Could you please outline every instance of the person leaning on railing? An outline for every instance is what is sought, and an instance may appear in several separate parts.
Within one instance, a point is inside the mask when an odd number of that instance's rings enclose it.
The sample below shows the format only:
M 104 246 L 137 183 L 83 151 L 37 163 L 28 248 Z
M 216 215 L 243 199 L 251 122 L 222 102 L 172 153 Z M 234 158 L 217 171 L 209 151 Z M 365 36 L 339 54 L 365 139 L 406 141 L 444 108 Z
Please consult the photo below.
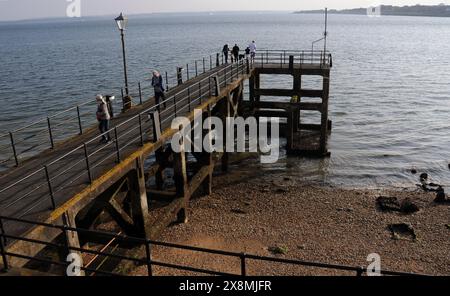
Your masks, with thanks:
M 159 72 L 157 71 L 153 71 L 152 84 L 154 88 L 155 98 L 155 102 L 158 110 L 160 110 L 160 108 L 161 98 L 164 102 L 164 108 L 166 108 L 165 96 L 164 91 L 164 84 L 163 79 Z
M 251 61 L 254 62 L 255 60 L 257 48 L 256 43 L 257 42 L 253 41 L 252 42 L 249 46 L 251 57 Z
M 102 135 L 101 143 L 107 143 L 110 141 L 110 137 L 109 133 L 107 133 L 109 129 L 109 122 L 111 118 L 105 98 L 101 95 L 97 95 L 96 97 L 97 105 L 97 114 L 96 112 L 97 119 L 99 123 L 99 128 L 100 132 Z

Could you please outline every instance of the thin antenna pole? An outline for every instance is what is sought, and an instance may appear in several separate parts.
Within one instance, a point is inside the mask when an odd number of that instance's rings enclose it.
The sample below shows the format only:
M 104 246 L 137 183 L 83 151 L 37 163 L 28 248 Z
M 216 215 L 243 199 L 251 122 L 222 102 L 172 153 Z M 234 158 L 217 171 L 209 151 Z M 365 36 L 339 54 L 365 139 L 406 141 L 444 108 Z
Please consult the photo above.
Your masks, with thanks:
M 327 34 L 328 36 L 327 29 L 328 15 L 327 8 L 325 8 L 325 24 L 324 41 L 324 55 L 325 55 L 327 47 Z

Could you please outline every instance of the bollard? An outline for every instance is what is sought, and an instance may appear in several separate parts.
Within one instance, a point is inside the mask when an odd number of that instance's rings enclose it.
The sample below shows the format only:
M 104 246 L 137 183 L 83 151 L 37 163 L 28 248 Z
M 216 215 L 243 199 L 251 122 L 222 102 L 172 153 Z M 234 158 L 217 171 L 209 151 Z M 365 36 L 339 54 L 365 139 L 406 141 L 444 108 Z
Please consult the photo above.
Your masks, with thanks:
M 178 85 L 179 85 L 183 84 L 183 80 L 182 73 L 183 68 L 181 67 L 177 67 L 177 81 Z
M 292 71 L 294 68 L 294 56 L 292 55 L 290 56 L 289 57 L 289 69 Z

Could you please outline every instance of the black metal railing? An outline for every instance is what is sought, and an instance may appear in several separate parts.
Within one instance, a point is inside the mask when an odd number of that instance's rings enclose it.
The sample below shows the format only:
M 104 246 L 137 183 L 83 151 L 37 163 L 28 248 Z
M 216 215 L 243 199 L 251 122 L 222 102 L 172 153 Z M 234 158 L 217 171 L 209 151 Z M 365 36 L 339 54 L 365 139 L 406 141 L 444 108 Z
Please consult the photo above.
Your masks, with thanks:
M 83 134 L 85 130 L 93 125 L 96 121 L 95 116 L 96 104 L 96 100 L 89 100 L 44 118 L 22 127 L 0 135 L 0 167 L 0 171 L 12 166 L 19 166 L 22 161 L 38 154 L 44 150 L 55 147 L 57 143 L 67 139 L 70 137 Z M 121 89 L 121 95 L 117 97 L 112 106 L 116 110 L 126 109 L 132 105 L 141 105 L 150 99 L 154 96 L 154 90 L 150 82 L 144 81 L 140 81 L 136 83 L 129 83 L 130 95 L 134 100 L 127 102 L 124 98 L 124 88 Z M 186 64 L 182 72 L 182 81 L 186 81 L 198 76 L 220 65 L 219 54 L 214 55 L 199 60 Z M 177 73 L 171 75 L 168 71 L 160 73 L 164 76 L 167 91 L 178 85 Z
M 183 86 L 174 91 L 162 102 L 144 110 L 113 127 L 106 133 L 95 136 L 81 144 L 65 154 L 45 164 L 33 172 L 0 188 L 0 208 L 2 213 L 21 218 L 46 203 L 52 208 L 56 208 L 65 196 L 63 191 L 72 185 L 91 184 L 103 172 L 102 167 L 122 162 L 124 151 L 134 145 L 136 149 L 153 139 L 153 127 L 149 114 L 158 110 L 160 111 L 161 125 L 167 128 L 171 120 L 179 116 L 190 112 L 197 106 L 203 103 L 206 99 L 215 95 L 215 84 L 212 80 L 217 77 L 220 87 L 226 86 L 249 72 L 251 68 L 258 65 L 248 59 L 240 60 L 236 63 L 220 65 L 221 58 L 218 54 L 215 59 L 211 56 L 209 60 L 212 71 L 207 71 L 208 59 L 203 59 L 201 65 L 204 69 L 204 73 L 195 73 L 198 77 L 195 82 L 191 80 Z M 292 59 L 302 62 L 308 52 L 302 51 L 283 51 L 280 53 L 288 59 L 281 58 L 281 63 Z M 46 123 L 51 143 L 55 143 L 52 121 L 56 116 L 70 112 L 66 110 L 39 122 Z M 11 209 L 26 199 L 28 208 L 22 208 L 18 213 L 11 213 Z M 261 53 L 267 57 L 260 63 L 273 63 L 270 57 L 272 52 L 278 53 L 278 51 L 265 51 Z M 68 110 L 75 112 L 77 118 L 75 122 L 80 123 L 80 106 Z M 110 136 L 111 142 L 99 146 L 98 142 L 105 136 Z M 12 141 L 11 147 L 15 150 L 14 134 L 10 133 Z M 80 124 L 79 128 L 81 133 L 84 127 Z M 219 65 L 217 69 L 213 66 L 214 62 Z M 91 101 L 82 106 L 91 106 Z M 196 71 L 195 66 L 189 70 Z M 312 55 L 313 61 L 316 56 Z M 142 95 L 142 84 L 140 90 Z M 167 109 L 162 107 L 167 105 Z
M 46 203 L 52 208 L 56 208 L 64 196 L 64 190 L 75 184 L 91 183 L 97 178 L 96 169 L 105 165 L 114 165 L 122 161 L 124 151 L 131 146 L 139 147 L 153 140 L 153 127 L 149 114 L 160 109 L 161 125 L 168 127 L 171 120 L 181 115 L 187 114 L 207 99 L 215 95 L 215 87 L 212 77 L 218 77 L 221 88 L 238 79 L 240 75 L 246 74 L 249 69 L 249 65 L 242 61 L 241 62 L 228 65 L 203 77 L 167 97 L 164 101 L 145 110 L 113 127 L 107 132 L 93 137 L 72 150 L 44 165 L 39 169 L 10 184 L 6 184 L 0 191 L 1 202 L 0 207 L 3 214 L 25 199 L 31 199 L 29 206 L 17 213 L 19 218 L 26 216 L 34 210 Z M 112 138 L 110 142 L 105 144 L 98 144 L 101 138 L 108 135 Z M 167 108 L 162 107 L 167 104 Z
M 70 227 L 66 225 L 57 225 L 37 222 L 0 216 L 0 250 L 4 268 L 7 272 L 11 267 L 10 263 L 10 258 L 15 258 L 28 260 L 31 262 L 43 263 L 52 265 L 66 267 L 69 262 L 54 261 L 44 258 L 31 256 L 8 251 L 8 247 L 13 242 L 24 242 L 50 248 L 68 253 L 78 253 L 99 256 L 105 259 L 117 259 L 134 263 L 137 265 L 146 266 L 148 276 L 153 276 L 154 272 L 153 267 L 162 267 L 182 271 L 187 271 L 200 274 L 223 276 L 249 276 L 248 267 L 250 262 L 254 261 L 312 268 L 316 268 L 324 270 L 331 270 L 352 273 L 357 276 L 362 276 L 369 271 L 367 268 L 334 264 L 328 264 L 299 260 L 260 256 L 243 253 L 232 252 L 156 241 L 140 238 L 121 235 L 103 231 L 82 229 Z M 145 249 L 145 258 L 135 258 L 104 251 L 98 251 L 81 247 L 75 247 L 71 246 L 66 243 L 60 244 L 54 242 L 28 238 L 10 234 L 2 227 L 5 221 L 12 221 L 16 223 L 28 224 L 32 226 L 39 226 L 48 229 L 55 229 L 60 231 L 63 236 L 71 232 L 75 232 L 81 235 L 86 235 L 100 239 L 113 240 Z M 197 253 L 232 258 L 236 260 L 240 267 L 240 274 L 233 274 L 221 271 L 157 261 L 152 259 L 152 251 L 156 246 L 173 249 L 195 252 Z M 113 271 L 100 270 L 82 266 L 79 268 L 84 271 L 99 274 L 121 276 Z M 381 270 L 379 274 L 389 276 L 424 276 L 417 274 Z

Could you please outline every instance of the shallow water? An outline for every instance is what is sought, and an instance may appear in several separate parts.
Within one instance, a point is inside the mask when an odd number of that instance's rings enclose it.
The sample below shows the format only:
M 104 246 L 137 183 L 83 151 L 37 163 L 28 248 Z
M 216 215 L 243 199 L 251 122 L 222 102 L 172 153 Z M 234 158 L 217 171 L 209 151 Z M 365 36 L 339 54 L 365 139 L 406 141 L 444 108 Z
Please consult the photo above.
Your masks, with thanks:
M 333 131 L 330 141 L 331 158 L 322 160 L 295 158 L 284 159 L 275 165 L 261 167 L 266 170 L 285 170 L 292 175 L 334 184 L 359 187 L 414 186 L 418 177 L 409 173 L 412 167 L 429 173 L 435 182 L 450 185 L 449 161 L 450 87 L 448 80 L 450 73 L 450 18 L 393 17 L 370 18 L 363 16 L 329 15 L 329 49 L 333 54 L 334 67 L 331 78 L 330 116 L 333 121 Z M 77 20 L 60 20 L 29 22 L 0 23 L 0 98 L 2 105 L 0 112 L 0 134 L 93 97 L 98 93 L 112 93 L 119 96 L 122 83 L 121 52 L 119 35 L 112 19 L 103 17 Z M 281 49 L 311 49 L 311 41 L 322 37 L 322 17 L 318 15 L 296 15 L 284 13 L 244 14 L 196 14 L 131 16 L 126 36 L 129 71 L 132 90 L 136 92 L 138 82 L 148 78 L 151 69 L 174 72 L 175 67 L 220 50 L 224 43 L 245 45 L 254 38 L 260 48 Z M 288 86 L 290 81 L 266 81 Z

